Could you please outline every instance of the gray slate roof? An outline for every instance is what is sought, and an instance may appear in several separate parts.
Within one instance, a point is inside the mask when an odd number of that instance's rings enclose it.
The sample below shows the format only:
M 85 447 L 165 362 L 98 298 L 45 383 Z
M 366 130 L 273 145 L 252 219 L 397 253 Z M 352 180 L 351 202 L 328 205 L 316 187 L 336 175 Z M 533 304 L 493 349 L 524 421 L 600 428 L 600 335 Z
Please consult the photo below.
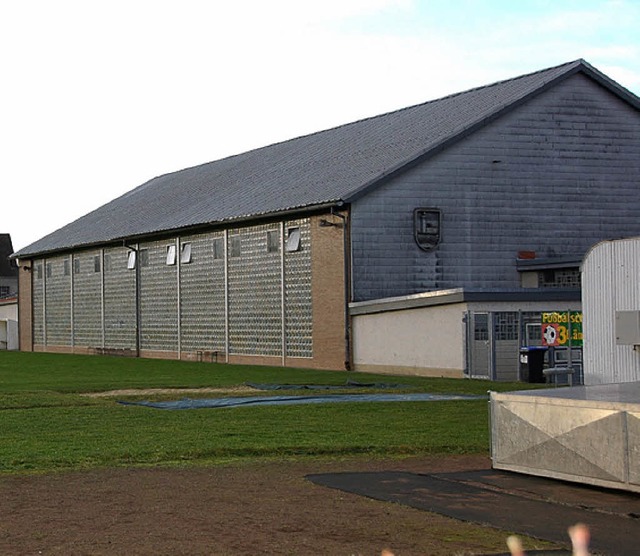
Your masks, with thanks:
M 578 72 L 584 72 L 640 109 L 639 99 L 582 60 L 573 62 L 344 125 L 157 177 L 19 251 L 15 256 L 24 257 L 86 246 L 102 244 L 165 232 L 277 214 L 287 211 L 312 209 L 327 204 L 349 203 L 397 172 L 441 149 L 556 83 Z

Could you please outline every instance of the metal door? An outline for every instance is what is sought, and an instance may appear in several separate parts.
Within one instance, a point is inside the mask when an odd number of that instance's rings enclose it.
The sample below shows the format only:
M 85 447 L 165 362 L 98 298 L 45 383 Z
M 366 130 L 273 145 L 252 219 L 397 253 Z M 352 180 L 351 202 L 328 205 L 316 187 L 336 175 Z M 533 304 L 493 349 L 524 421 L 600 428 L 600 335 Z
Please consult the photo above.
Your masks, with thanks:
M 467 312 L 467 374 L 472 378 L 477 378 L 492 379 L 492 371 L 493 365 L 491 333 L 492 332 L 491 319 L 491 315 L 487 313 Z

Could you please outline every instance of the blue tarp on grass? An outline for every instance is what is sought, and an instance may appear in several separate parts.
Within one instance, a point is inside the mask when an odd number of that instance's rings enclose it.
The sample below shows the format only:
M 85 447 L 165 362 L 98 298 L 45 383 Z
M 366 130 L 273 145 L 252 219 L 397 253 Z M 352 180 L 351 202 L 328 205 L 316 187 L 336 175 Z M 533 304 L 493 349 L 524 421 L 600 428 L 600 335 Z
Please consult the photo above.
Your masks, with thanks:
M 241 397 L 206 399 L 191 399 L 187 398 L 173 401 L 119 401 L 118 403 L 126 405 L 135 405 L 161 409 L 169 409 L 173 410 L 182 409 L 216 408 L 261 405 L 294 405 L 320 403 L 387 402 L 431 401 L 454 400 L 469 400 L 486 399 L 486 396 L 453 395 L 446 394 L 409 393 L 407 394 L 345 394 L 302 396 L 263 396 Z
M 364 388 L 390 389 L 407 388 L 407 384 L 381 383 L 364 383 L 348 380 L 343 384 L 334 385 L 324 384 L 283 384 L 259 383 L 245 382 L 246 385 L 259 390 L 298 390 L 302 389 L 315 390 L 336 390 Z

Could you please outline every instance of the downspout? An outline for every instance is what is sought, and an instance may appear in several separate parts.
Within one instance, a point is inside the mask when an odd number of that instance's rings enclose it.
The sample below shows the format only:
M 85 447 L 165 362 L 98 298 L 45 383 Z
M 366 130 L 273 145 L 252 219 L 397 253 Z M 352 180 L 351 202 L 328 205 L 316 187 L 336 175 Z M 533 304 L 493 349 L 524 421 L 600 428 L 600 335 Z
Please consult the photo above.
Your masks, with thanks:
M 281 276 L 280 282 L 281 306 L 281 363 L 282 367 L 286 367 L 286 355 L 287 340 L 286 317 L 286 294 L 285 271 L 285 245 L 284 240 L 285 226 L 284 221 L 281 221 L 279 227 L 280 272 Z
M 330 213 L 343 221 L 343 246 L 344 274 L 344 329 L 345 347 L 345 370 L 352 371 L 351 342 L 351 328 L 349 308 L 349 304 L 351 300 L 351 280 L 350 265 L 351 261 L 349 248 L 350 242 L 349 230 L 350 223 L 348 213 L 344 215 L 336 211 L 333 206 Z
M 225 335 L 225 362 L 229 364 L 229 353 L 230 341 L 229 326 L 230 322 L 229 311 L 229 285 L 228 268 L 229 264 L 228 259 L 228 243 L 229 239 L 228 234 L 228 229 L 225 229 L 223 233 L 224 243 L 224 303 Z
M 31 332 L 30 347 L 29 351 L 34 352 L 35 334 L 34 330 L 35 326 L 34 297 L 34 286 L 35 288 L 33 272 L 34 273 L 34 260 L 29 260 L 27 265 L 22 269 L 30 273 L 30 297 L 29 295 L 30 303 L 29 312 L 30 316 L 30 326 Z M 20 284 L 19 282 L 18 297 L 19 304 L 18 305 L 19 311 L 21 310 L 20 297 Z M 19 342 L 22 340 L 19 336 Z M 21 350 L 22 352 L 22 345 Z
M 140 267 L 139 246 L 137 243 L 135 247 L 127 245 L 123 240 L 123 246 L 135 253 L 135 313 L 135 345 L 136 357 L 140 358 L 140 322 L 141 321 L 140 314 Z
M 101 346 L 103 350 L 106 346 L 106 325 L 105 323 L 106 315 L 105 302 L 106 304 L 105 291 L 105 254 L 104 249 L 100 249 L 101 263 Z
M 73 253 L 69 256 L 70 274 L 70 315 L 71 337 L 71 344 L 72 352 L 74 352 L 75 344 L 75 320 L 74 316 L 75 312 L 74 287 L 74 257 Z
M 176 267 L 177 281 L 176 285 L 177 297 L 177 344 L 178 360 L 182 360 L 182 337 L 181 314 L 181 306 L 182 302 L 181 289 L 181 258 L 182 256 L 181 251 L 182 245 L 180 237 L 176 237 L 175 243 L 176 249 Z
M 43 343 L 46 349 L 48 345 L 47 336 L 47 259 L 43 257 L 42 262 L 42 273 L 43 278 L 42 282 L 43 302 L 42 314 L 43 318 Z

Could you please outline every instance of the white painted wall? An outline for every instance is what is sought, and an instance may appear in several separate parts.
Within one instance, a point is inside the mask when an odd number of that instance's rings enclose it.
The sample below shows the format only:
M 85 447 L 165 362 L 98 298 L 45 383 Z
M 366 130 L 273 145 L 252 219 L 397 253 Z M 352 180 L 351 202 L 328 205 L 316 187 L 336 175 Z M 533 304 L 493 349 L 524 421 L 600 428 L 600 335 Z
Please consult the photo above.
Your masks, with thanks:
M 17 321 L 18 319 L 18 305 L 17 301 L 9 303 L 5 302 L 0 302 L 0 320 L 9 319 Z
M 18 334 L 18 325 L 17 321 L 8 319 L 0 319 L 0 350 L 15 350 L 19 349 Z
M 640 310 L 640 237 L 600 242 L 586 254 L 582 267 L 582 283 L 583 329 L 585 341 L 583 350 L 584 368 L 584 380 L 586 385 L 640 381 L 640 348 L 632 345 L 617 345 L 615 330 L 615 311 L 627 311 Z
M 354 370 L 409 375 L 464 377 L 464 328 L 463 317 L 468 305 L 462 303 L 448 305 L 416 308 L 354 316 L 352 321 Z

